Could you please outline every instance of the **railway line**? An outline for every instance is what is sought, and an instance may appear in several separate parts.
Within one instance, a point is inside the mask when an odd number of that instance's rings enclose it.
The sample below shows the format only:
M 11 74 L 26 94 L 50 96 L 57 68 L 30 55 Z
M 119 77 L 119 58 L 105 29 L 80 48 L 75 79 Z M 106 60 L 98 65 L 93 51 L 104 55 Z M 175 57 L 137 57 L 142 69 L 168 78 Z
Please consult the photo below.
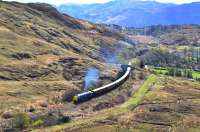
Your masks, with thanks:
M 118 79 L 113 82 L 101 87 L 88 91 L 78 94 L 73 97 L 73 103 L 77 104 L 83 102 L 87 101 L 91 99 L 102 95 L 118 87 L 124 83 L 128 78 L 131 72 L 131 63 L 130 61 L 128 65 L 121 65 L 121 67 L 124 72 L 124 74 Z

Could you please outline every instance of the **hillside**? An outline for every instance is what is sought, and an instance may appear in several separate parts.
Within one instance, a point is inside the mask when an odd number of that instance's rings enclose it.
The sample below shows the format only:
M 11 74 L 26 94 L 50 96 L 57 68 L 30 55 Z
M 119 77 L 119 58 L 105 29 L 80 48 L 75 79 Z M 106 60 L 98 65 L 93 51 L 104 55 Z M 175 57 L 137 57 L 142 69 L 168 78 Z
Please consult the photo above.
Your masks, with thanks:
M 117 30 L 128 37 L 131 42 L 132 40 L 135 44 L 136 53 L 136 57 L 139 57 L 145 64 L 149 65 L 160 66 L 165 66 L 163 67 L 169 66 L 183 68 L 194 69 L 199 70 L 200 66 L 200 26 L 198 25 L 189 24 L 187 25 L 157 25 L 141 28 L 126 28 L 116 25 L 106 25 L 112 29 L 113 29 Z
M 158 132 L 162 131 L 164 132 L 168 131 L 187 132 L 189 131 L 194 132 L 198 132 L 200 129 L 198 124 L 200 123 L 199 118 L 200 114 L 198 110 L 200 108 L 199 99 L 199 93 L 200 83 L 191 81 L 184 79 L 172 77 L 164 76 L 159 76 L 151 75 L 144 83 L 134 94 L 128 101 L 123 104 L 113 108 L 107 109 L 88 118 L 79 119 L 74 122 L 68 123 L 69 124 L 60 125 L 44 129 L 42 131 L 47 132 L 55 132 L 59 131 L 68 132 L 100 132 L 103 130 L 110 132 L 122 131 L 123 132 L 140 132 L 153 131 Z M 37 132 L 42 130 L 37 130 Z
M 199 131 L 200 115 L 199 111 L 200 105 L 200 82 L 200 26 L 192 24 L 182 25 L 162 25 L 150 26 L 143 28 L 127 28 L 117 25 L 95 24 L 88 21 L 75 18 L 61 13 L 55 8 L 50 5 L 42 3 L 30 3 L 26 4 L 14 2 L 6 2 L 0 1 L 0 114 L 0 131 L 6 132 L 10 131 L 19 132 L 23 131 L 54 132 L 67 131 L 100 132 L 103 130 L 110 132 L 123 131 L 175 131 L 179 132 L 194 131 Z M 99 8 L 98 13 L 104 13 L 104 10 L 117 9 L 125 14 L 124 7 L 132 8 L 135 2 L 138 4 L 137 7 L 146 3 L 142 10 L 148 11 L 148 9 L 165 9 L 177 5 L 167 4 L 162 4 L 154 2 L 141 2 L 130 0 L 121 1 L 117 0 L 106 4 L 105 9 L 96 4 L 94 9 Z M 94 89 L 114 81 L 124 73 L 123 80 L 119 79 L 108 88 L 117 87 L 102 95 L 100 93 L 96 93 Z M 81 98 L 76 96 L 81 103 L 78 104 L 72 102 L 72 97 L 86 90 L 88 94 L 81 94 Z M 82 103 L 81 99 L 92 97 L 95 97 Z M 119 64 L 126 64 L 131 61 L 131 66 L 121 65 Z M 127 2 L 134 2 L 127 6 Z M 89 12 L 91 5 L 87 5 Z M 114 6 L 115 2 L 121 2 Z M 73 11 L 74 8 L 68 8 Z M 122 8 L 118 7 L 123 4 Z M 82 8 L 86 8 L 84 4 Z M 114 15 L 113 11 L 110 15 Z M 125 72 L 126 66 L 128 70 Z M 109 8 L 106 6 L 110 4 Z M 102 89 L 106 91 L 109 89 Z
M 59 109 L 69 110 L 73 111 L 74 107 L 71 103 L 67 103 L 66 100 L 71 101 L 73 95 L 83 90 L 84 86 L 84 77 L 88 68 L 95 67 L 103 71 L 100 76 L 102 79 L 101 83 L 108 82 L 116 78 L 119 68 L 112 68 L 104 69 L 105 65 L 104 50 L 115 52 L 115 45 L 124 42 L 125 38 L 122 34 L 101 25 L 97 25 L 92 23 L 74 18 L 60 13 L 53 7 L 47 4 L 35 3 L 24 4 L 15 2 L 6 2 L 0 1 L 0 84 L 0 100 L 1 105 L 0 112 L 1 117 L 0 120 L 1 127 L 6 127 L 6 121 L 13 117 L 16 113 L 33 111 L 37 114 L 29 113 L 29 116 L 44 117 L 51 111 L 55 111 L 56 114 L 54 119 L 52 119 L 54 124 L 58 123 L 57 118 L 61 118 L 58 114 Z M 50 125 L 49 121 L 50 116 L 46 120 Z
M 154 25 L 161 24 L 165 25 L 174 24 L 199 24 L 200 16 L 197 12 L 199 12 L 200 10 L 200 3 L 196 3 L 184 4 L 180 5 L 160 3 L 152 1 L 124 0 L 117 0 L 102 4 L 80 5 L 61 5 L 56 8 L 61 11 L 69 14 L 75 17 L 83 19 L 92 21 L 98 23 L 115 24 L 127 27 L 141 27 Z
M 151 26 L 143 28 L 127 28 L 124 30 L 121 29 L 123 28 L 117 27 L 119 28 L 115 27 L 113 28 L 116 29 L 124 33 L 124 34 L 128 34 L 131 37 L 136 41 L 143 43 L 158 43 L 164 45 L 175 45 L 196 46 L 200 46 L 200 27 L 199 25 L 195 25 L 189 24 L 187 25 L 159 25 Z M 149 41 L 144 41 L 147 40 Z
M 62 76 L 64 66 L 71 65 L 76 63 L 81 66 L 77 70 L 81 73 L 87 66 L 88 62 L 93 62 L 94 65 L 98 63 L 103 59 L 99 57 L 103 54 L 98 52 L 101 47 L 113 47 L 113 44 L 119 41 L 124 39 L 122 35 L 116 32 L 110 30 L 100 25 L 96 25 L 86 21 L 78 20 L 66 15 L 61 14 L 54 8 L 49 5 L 43 4 L 28 4 L 1 2 L 1 15 L 0 26 L 1 24 L 0 33 L 1 49 L 0 55 L 1 72 L 0 76 L 1 80 L 46 80 L 55 80 L 64 79 L 64 76 Z M 76 69 L 72 69 L 67 72 L 73 74 L 75 80 L 77 79 L 72 72 Z M 70 76 L 68 80 L 72 79 Z M 69 64 L 68 59 L 70 62 Z M 31 71 L 33 74 L 32 76 Z

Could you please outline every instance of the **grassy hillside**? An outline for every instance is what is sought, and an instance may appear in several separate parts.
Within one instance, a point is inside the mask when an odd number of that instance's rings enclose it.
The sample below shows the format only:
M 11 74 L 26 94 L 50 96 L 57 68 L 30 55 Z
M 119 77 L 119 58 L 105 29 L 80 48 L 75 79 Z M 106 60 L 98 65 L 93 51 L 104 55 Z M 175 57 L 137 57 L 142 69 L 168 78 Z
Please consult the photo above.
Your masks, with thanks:
M 154 26 L 143 29 L 137 28 L 124 29 L 118 26 L 109 26 L 91 23 L 87 21 L 77 19 L 61 13 L 51 6 L 47 4 L 35 3 L 24 4 L 15 2 L 6 2 L 0 1 L 0 106 L 0 131 L 21 131 L 25 130 L 48 131 L 100 131 L 104 130 L 109 131 L 193 131 L 199 131 L 199 91 L 199 82 L 189 79 L 163 75 L 176 68 L 177 74 L 184 72 L 179 70 L 188 70 L 187 75 L 191 74 L 195 78 L 199 77 L 200 60 L 199 35 L 199 26 L 195 25 L 188 25 Z M 114 90 L 104 95 L 78 105 L 73 104 L 71 100 L 74 95 L 84 90 L 84 77 L 87 72 L 88 68 L 100 69 L 99 81 L 93 87 L 98 87 L 108 83 L 116 79 L 119 75 L 120 65 L 107 64 L 118 59 L 125 64 L 128 60 L 132 60 L 133 71 L 126 83 Z M 154 68 L 153 72 L 147 67 L 143 69 L 144 65 L 150 65 L 153 67 L 162 67 L 162 69 Z
M 28 113 L 29 117 L 32 117 L 30 111 L 36 113 L 37 117 L 46 117 L 50 111 L 56 110 L 55 119 L 60 118 L 59 109 L 68 109 L 72 110 L 74 106 L 70 106 L 73 105 L 64 101 L 68 100 L 69 102 L 73 95 L 83 90 L 84 84 L 83 79 L 87 69 L 92 66 L 96 67 L 105 72 L 101 72 L 102 84 L 116 78 L 118 69 L 115 68 L 107 70 L 103 69 L 105 65 L 103 58 L 102 60 L 103 52 L 100 50 L 103 48 L 114 52 L 113 47 L 120 42 L 125 40 L 123 35 L 115 31 L 101 25 L 97 25 L 86 21 L 76 19 L 64 14 L 59 13 L 56 9 L 49 5 L 40 3 L 33 3 L 25 4 L 14 2 L 6 2 L 0 1 L 0 72 L 0 97 L 1 101 L 0 110 L 1 119 L 0 123 L 7 124 L 3 122 L 7 121 L 17 113 Z M 46 120 L 47 122 L 50 117 L 48 117 Z M 63 106 L 65 102 L 67 106 Z
M 198 82 L 194 82 L 183 79 L 164 76 L 157 77 L 152 74 L 140 88 L 133 96 L 130 100 L 118 107 L 107 110 L 92 117 L 87 119 L 79 119 L 78 121 L 67 124 L 46 129 L 43 131 L 60 131 L 83 132 L 102 131 L 102 129 L 109 132 L 124 131 L 159 131 L 199 131 L 199 112 L 198 110 L 200 106 L 199 103 L 199 92 L 198 92 L 200 85 Z
M 139 105 L 142 101 L 145 95 L 149 89 L 153 86 L 157 79 L 158 78 L 154 75 L 150 75 L 146 81 L 137 88 L 136 93 L 134 93 L 131 95 L 132 97 L 122 104 L 115 107 L 108 109 L 103 110 L 105 111 L 101 111 L 98 113 L 94 113 L 94 115 L 82 119 L 78 118 L 77 120 L 72 121 L 67 124 L 60 125 L 58 126 L 52 127 L 45 129 L 42 130 L 47 132 L 52 131 L 83 131 L 81 130 L 88 131 L 93 131 L 91 130 L 97 131 L 101 131 L 98 126 L 102 126 L 102 128 L 107 129 L 107 127 L 101 124 L 106 124 L 108 120 L 108 124 L 110 119 L 117 119 L 118 116 L 122 116 L 124 114 L 128 113 L 133 109 Z M 36 130 L 36 132 L 39 131 L 41 130 Z M 109 122 L 112 123 L 112 122 L 113 121 Z M 115 123 L 114 122 L 113 127 Z M 107 130 L 110 131 L 110 129 Z M 91 129 L 89 128 L 92 127 Z M 94 125 L 94 129 L 93 127 Z M 115 130 L 114 128 L 113 130 Z

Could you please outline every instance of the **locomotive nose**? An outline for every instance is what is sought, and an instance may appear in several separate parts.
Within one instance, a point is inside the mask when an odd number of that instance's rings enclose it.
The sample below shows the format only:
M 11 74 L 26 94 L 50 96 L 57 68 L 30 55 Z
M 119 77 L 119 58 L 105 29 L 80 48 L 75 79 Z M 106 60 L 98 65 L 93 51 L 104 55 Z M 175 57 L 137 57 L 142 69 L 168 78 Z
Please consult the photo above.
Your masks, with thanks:
M 78 103 L 78 96 L 74 96 L 72 100 L 74 104 Z
M 93 98 L 94 94 L 92 91 L 88 91 L 77 95 L 73 97 L 73 103 L 77 104 L 78 103 L 86 101 L 92 98 Z

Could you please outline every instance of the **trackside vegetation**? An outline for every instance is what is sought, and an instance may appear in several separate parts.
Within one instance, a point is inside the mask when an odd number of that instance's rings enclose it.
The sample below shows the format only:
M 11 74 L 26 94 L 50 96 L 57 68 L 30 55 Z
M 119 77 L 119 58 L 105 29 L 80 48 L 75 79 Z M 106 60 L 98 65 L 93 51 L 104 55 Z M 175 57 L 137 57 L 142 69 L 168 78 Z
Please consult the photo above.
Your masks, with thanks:
M 129 109 L 133 109 L 134 108 L 139 104 L 140 104 L 140 103 L 145 95 L 149 89 L 153 86 L 157 79 L 157 76 L 155 75 L 150 75 L 145 82 L 135 94 L 134 94 L 132 98 L 127 101 L 127 102 L 123 104 L 123 107 L 125 107 Z
M 146 81 L 144 83 L 129 100 L 120 106 L 109 109 L 105 111 L 103 111 L 99 113 L 91 118 L 81 119 L 74 121 L 68 122 L 70 123 L 55 126 L 47 128 L 48 129 L 43 129 L 42 131 L 47 132 L 62 131 L 69 130 L 73 129 L 74 130 L 77 128 L 85 127 L 90 125 L 95 124 L 95 122 L 109 118 L 118 116 L 128 112 L 138 106 L 142 101 L 145 95 L 148 91 L 156 82 L 158 78 L 157 76 L 152 74 L 153 75 L 148 76 Z M 42 130 L 41 129 L 39 130 L 35 130 L 35 132 L 38 132 Z

